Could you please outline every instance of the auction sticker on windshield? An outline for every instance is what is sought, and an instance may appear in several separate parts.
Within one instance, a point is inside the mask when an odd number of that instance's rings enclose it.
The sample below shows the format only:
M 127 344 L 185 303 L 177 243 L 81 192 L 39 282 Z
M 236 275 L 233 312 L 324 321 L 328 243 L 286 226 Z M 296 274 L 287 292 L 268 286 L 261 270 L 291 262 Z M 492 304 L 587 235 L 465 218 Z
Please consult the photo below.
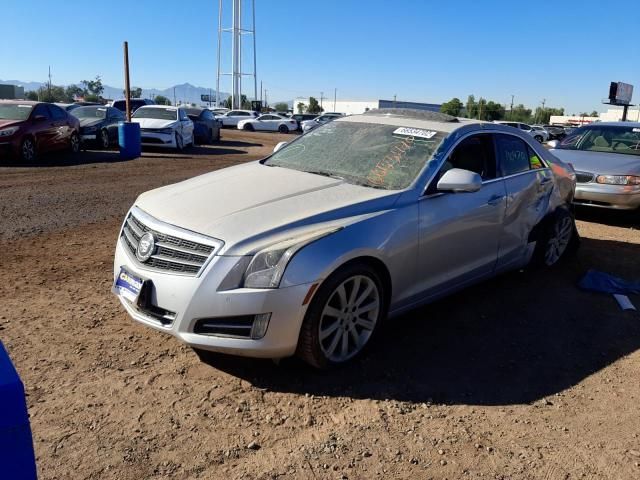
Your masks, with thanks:
M 401 127 L 392 132 L 394 135 L 398 135 L 409 136 L 426 139 L 430 139 L 434 137 L 437 133 L 436 131 L 432 131 L 420 129 L 405 127 Z
M 142 279 L 131 274 L 125 268 L 121 267 L 120 272 L 115 281 L 113 289 L 116 294 L 121 296 L 132 303 L 136 303 L 143 285 L 143 281 Z

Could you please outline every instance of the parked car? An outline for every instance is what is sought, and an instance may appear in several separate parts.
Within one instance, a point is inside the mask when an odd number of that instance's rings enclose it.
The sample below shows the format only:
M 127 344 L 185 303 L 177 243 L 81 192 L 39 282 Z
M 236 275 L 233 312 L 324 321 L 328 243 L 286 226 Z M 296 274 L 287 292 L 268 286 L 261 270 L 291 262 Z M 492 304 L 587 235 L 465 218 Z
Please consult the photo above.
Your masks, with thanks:
M 139 107 L 150 105 L 155 105 L 155 101 L 148 99 L 141 99 L 135 98 L 137 99 L 130 99 L 130 106 L 132 115 Z M 126 101 L 127 100 L 123 99 L 113 101 L 111 106 L 121 111 L 126 113 Z
M 149 105 L 138 108 L 132 117 L 132 121 L 140 124 L 141 134 L 141 142 L 142 146 L 148 146 L 172 148 L 179 150 L 194 143 L 194 124 L 188 117 L 185 108 L 156 105 Z
M 338 119 L 290 142 L 278 144 L 273 154 L 266 159 L 216 171 L 141 194 L 127 214 L 116 246 L 113 289 L 127 312 L 140 323 L 175 336 L 195 348 L 255 357 L 279 358 L 296 354 L 318 368 L 345 363 L 362 352 L 385 317 L 394 317 L 406 311 L 504 271 L 520 268 L 531 261 L 553 267 L 577 240 L 570 204 L 575 186 L 574 171 L 525 133 L 496 124 L 464 121 L 438 113 L 415 110 L 385 109 Z
M 323 114 L 316 117 L 312 120 L 306 120 L 301 123 L 301 128 L 304 133 L 308 132 L 322 125 L 338 118 L 342 117 L 344 115 L 331 113 L 332 114 Z
M 99 106 L 81 106 L 71 111 L 71 114 L 79 120 L 80 124 L 80 136 L 83 143 L 88 144 L 95 144 L 101 148 L 106 149 L 118 142 L 118 123 L 125 120 L 125 114 L 116 108 Z
M 552 148 L 551 153 L 565 162 L 572 164 L 576 171 L 577 183 L 574 203 L 595 207 L 625 210 L 635 210 L 640 208 L 640 123 L 628 122 L 601 122 L 578 128 L 563 140 L 548 142 Z
M 555 125 L 543 125 L 543 126 L 548 133 L 549 135 L 549 140 L 550 140 L 559 139 L 557 140 L 563 139 L 566 135 L 565 129 L 561 126 Z
M 318 116 L 317 114 L 293 114 L 291 117 L 292 119 L 297 121 L 298 123 L 298 131 L 302 131 L 301 123 L 304 121 L 308 120 L 312 120 Z
M 273 112 L 273 114 L 277 115 L 284 118 L 288 118 L 291 117 L 292 114 L 289 112 Z
M 243 120 L 237 123 L 237 128 L 241 130 L 255 131 L 277 131 L 281 133 L 288 133 L 297 130 L 298 125 L 296 121 L 274 114 L 265 114 L 253 119 Z
M 51 151 L 69 149 L 73 154 L 80 150 L 79 121 L 61 108 L 53 104 L 28 101 L 0 101 L 0 153 L 16 156 L 26 162 L 33 162 L 39 154 Z
M 494 121 L 496 123 L 516 128 L 527 133 L 541 143 L 548 140 L 548 133 L 543 129 L 539 130 L 534 128 L 527 124 L 518 122 L 502 121 Z
M 209 144 L 220 141 L 220 135 L 221 121 L 217 120 L 213 112 L 205 108 L 185 108 L 187 115 L 194 125 L 194 137 L 197 142 Z
M 248 110 L 231 110 L 222 115 L 216 118 L 222 121 L 222 125 L 225 127 L 237 127 L 238 122 L 244 120 L 256 118 L 258 116 L 257 112 L 252 111 Z

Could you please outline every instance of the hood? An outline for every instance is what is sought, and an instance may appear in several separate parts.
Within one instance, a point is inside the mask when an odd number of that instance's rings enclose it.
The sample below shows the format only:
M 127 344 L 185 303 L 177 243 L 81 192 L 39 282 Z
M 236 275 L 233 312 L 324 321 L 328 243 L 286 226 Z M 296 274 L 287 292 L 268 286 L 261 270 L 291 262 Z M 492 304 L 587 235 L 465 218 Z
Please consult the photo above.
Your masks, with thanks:
M 596 174 L 623 175 L 640 175 L 640 155 L 627 155 L 623 154 L 561 149 L 553 149 L 549 151 L 555 156 L 566 163 L 571 163 L 576 171 L 590 172 Z
M 86 127 L 97 126 L 103 123 L 105 119 L 97 118 L 80 118 L 82 119 L 78 119 L 81 127 Z
M 170 120 L 147 118 L 132 118 L 132 122 L 139 123 L 141 128 L 156 129 L 168 128 L 173 126 L 178 120 Z
M 25 122 L 22 120 L 2 119 L 0 119 L 0 128 L 4 128 L 14 126 L 20 126 Z
M 375 213 L 390 208 L 400 193 L 349 184 L 341 180 L 279 167 L 268 167 L 256 161 L 202 175 L 186 181 L 144 193 L 136 201 L 137 206 L 159 220 L 199 233 L 220 239 L 225 242 L 224 253 L 231 255 L 241 255 L 251 253 L 254 249 L 279 236 L 286 235 L 289 230 L 311 228 L 320 223 L 324 226 L 347 223 L 349 218 Z

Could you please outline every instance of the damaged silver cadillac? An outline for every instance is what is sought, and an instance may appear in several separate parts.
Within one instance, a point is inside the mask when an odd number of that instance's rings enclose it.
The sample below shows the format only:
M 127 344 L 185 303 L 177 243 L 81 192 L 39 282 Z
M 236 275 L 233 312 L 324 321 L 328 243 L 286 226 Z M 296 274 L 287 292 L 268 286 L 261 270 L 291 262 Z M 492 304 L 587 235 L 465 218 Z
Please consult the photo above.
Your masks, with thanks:
M 279 358 L 295 354 L 318 369 L 341 364 L 358 356 L 371 342 L 382 321 L 497 274 L 533 263 L 552 267 L 578 240 L 571 208 L 576 179 L 572 167 L 552 156 L 534 138 L 508 127 L 415 110 L 385 109 L 335 120 L 285 145 L 279 144 L 270 158 L 221 170 L 141 194 L 125 218 L 116 246 L 113 290 L 128 313 L 138 322 L 175 336 L 194 348 L 256 357 Z

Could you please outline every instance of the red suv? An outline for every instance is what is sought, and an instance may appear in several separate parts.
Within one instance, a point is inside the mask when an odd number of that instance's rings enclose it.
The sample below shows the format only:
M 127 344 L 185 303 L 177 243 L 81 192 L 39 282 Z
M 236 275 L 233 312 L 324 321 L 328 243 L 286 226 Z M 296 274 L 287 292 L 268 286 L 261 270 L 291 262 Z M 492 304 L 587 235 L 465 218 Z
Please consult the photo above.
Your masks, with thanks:
M 17 100 L 15 101 L 0 101 L 0 155 L 5 154 L 14 155 L 26 162 L 31 162 L 35 160 L 38 154 L 50 151 L 67 149 L 76 154 L 80 148 L 79 125 L 78 119 L 70 115 L 64 109 L 52 104 Z

